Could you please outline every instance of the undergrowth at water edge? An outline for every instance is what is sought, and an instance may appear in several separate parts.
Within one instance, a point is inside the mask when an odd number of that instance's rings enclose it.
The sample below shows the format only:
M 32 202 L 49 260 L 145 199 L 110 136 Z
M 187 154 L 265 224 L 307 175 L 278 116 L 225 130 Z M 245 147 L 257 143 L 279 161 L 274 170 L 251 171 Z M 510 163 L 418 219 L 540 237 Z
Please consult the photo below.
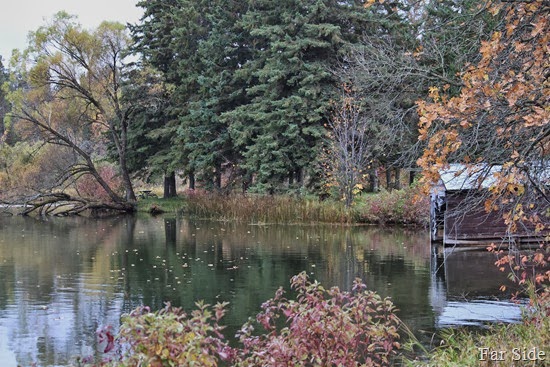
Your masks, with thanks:
M 149 213 L 159 210 L 165 213 L 180 214 L 186 214 L 203 219 L 234 221 L 250 223 L 277 223 L 294 224 L 299 223 L 364 224 L 388 224 L 426 226 L 429 221 L 429 207 L 428 198 L 421 195 L 418 187 L 414 186 L 399 190 L 385 191 L 360 195 L 356 197 L 351 208 L 346 208 L 343 202 L 329 199 L 323 201 L 313 196 L 298 197 L 287 195 L 276 195 L 234 194 L 226 195 L 209 192 L 200 189 L 194 190 L 188 190 L 179 197 L 166 199 L 160 198 L 141 198 L 138 202 L 138 212 Z

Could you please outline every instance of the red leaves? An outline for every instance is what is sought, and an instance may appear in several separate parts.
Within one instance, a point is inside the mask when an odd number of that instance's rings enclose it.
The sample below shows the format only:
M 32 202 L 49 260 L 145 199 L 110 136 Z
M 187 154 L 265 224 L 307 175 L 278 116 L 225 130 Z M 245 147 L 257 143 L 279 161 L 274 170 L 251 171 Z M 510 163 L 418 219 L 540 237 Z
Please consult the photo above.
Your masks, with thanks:
M 536 289 L 543 288 L 543 284 L 550 280 L 550 271 L 546 270 L 550 259 L 550 249 L 545 246 L 541 242 L 541 247 L 533 252 L 526 252 L 522 254 L 513 254 L 510 252 L 506 253 L 502 250 L 496 251 L 496 247 L 494 244 L 487 249 L 491 252 L 493 252 L 499 256 L 495 264 L 503 273 L 507 268 L 510 272 L 510 279 L 516 282 L 520 285 L 529 284 L 533 284 Z M 506 290 L 505 285 L 500 290 Z
M 197 302 L 195 310 L 188 314 L 183 309 L 172 307 L 168 302 L 165 308 L 155 313 L 151 313 L 149 309 L 144 307 L 136 309 L 129 315 L 123 317 L 123 323 L 117 337 L 119 345 L 123 346 L 124 353 L 122 361 L 127 365 L 135 365 L 144 364 L 153 366 L 176 365 L 180 366 L 197 365 L 214 367 L 218 365 L 219 359 L 230 360 L 235 356 L 234 350 L 227 345 L 221 332 L 224 328 L 217 323 L 223 317 L 227 303 L 219 303 L 212 307 L 201 302 Z
M 125 365 L 147 364 L 153 366 L 173 365 L 184 366 L 198 365 L 216 367 L 221 359 L 230 365 L 247 366 L 277 366 L 302 365 L 355 367 L 359 365 L 380 366 L 390 366 L 390 357 L 400 345 L 397 341 L 399 335 L 397 331 L 400 321 L 395 314 L 393 303 L 388 299 L 383 299 L 374 292 L 366 290 L 366 285 L 359 279 L 355 279 L 351 292 L 343 292 L 336 287 L 327 290 L 317 282 L 310 282 L 305 272 L 292 278 L 291 285 L 297 296 L 296 300 L 287 300 L 281 287 L 274 298 L 262 303 L 262 312 L 255 319 L 268 332 L 253 336 L 254 328 L 250 322 L 244 325 L 238 334 L 243 348 L 231 348 L 224 340 L 218 322 L 225 312 L 226 303 L 214 305 L 212 313 L 210 306 L 200 302 L 196 304 L 197 308 L 187 315 L 182 308 L 174 308 L 168 303 L 165 308 L 153 314 L 149 308 L 142 307 L 125 316 L 118 337 L 114 338 L 111 327 L 103 328 L 97 332 L 102 350 L 107 353 L 113 350 L 117 344 L 124 347 L 120 362 Z M 275 322 L 281 317 L 285 318 L 286 324 Z
M 224 304 L 219 303 L 214 306 L 215 314 L 215 318 L 216 322 L 218 322 L 222 319 L 225 314 L 226 310 L 225 312 Z
M 112 201 L 109 195 L 101 186 L 98 182 L 97 179 L 90 174 L 84 174 L 76 182 L 75 187 L 79 195 L 84 198 L 88 198 L 106 202 Z M 99 168 L 98 172 L 101 177 L 109 186 L 109 187 L 117 192 L 120 192 L 122 188 L 122 180 L 112 165 L 106 165 Z
M 107 336 L 107 344 L 104 350 L 104 353 L 107 353 L 114 349 L 115 344 L 114 343 L 114 336 L 110 333 L 108 333 Z
M 112 351 L 114 349 L 115 345 L 115 339 L 113 334 L 112 333 L 112 329 L 111 325 L 106 327 L 102 327 L 101 329 L 97 330 L 96 335 L 97 333 L 99 343 L 102 347 L 103 351 L 103 353 L 108 353 Z
M 297 294 L 297 300 L 285 300 L 279 291 L 275 298 L 266 302 L 262 306 L 263 311 L 257 316 L 257 321 L 270 333 L 252 337 L 253 326 L 246 324 L 241 335 L 241 340 L 248 350 L 240 356 L 244 365 L 265 365 L 276 366 L 299 365 L 335 365 L 347 367 L 365 363 L 375 366 L 389 365 L 389 357 L 400 344 L 395 341 L 399 336 L 397 332 L 398 319 L 393 313 L 394 307 L 390 300 L 383 300 L 372 292 L 366 291 L 366 285 L 356 278 L 351 292 L 342 292 L 336 286 L 327 291 L 317 282 L 310 282 L 306 274 L 302 273 L 292 278 L 291 286 Z M 285 327 L 274 328 L 271 321 L 281 316 L 286 319 Z
M 257 319 L 266 330 L 272 330 L 273 328 L 273 327 L 270 322 L 271 322 L 271 318 L 267 315 L 260 316 L 259 315 Z

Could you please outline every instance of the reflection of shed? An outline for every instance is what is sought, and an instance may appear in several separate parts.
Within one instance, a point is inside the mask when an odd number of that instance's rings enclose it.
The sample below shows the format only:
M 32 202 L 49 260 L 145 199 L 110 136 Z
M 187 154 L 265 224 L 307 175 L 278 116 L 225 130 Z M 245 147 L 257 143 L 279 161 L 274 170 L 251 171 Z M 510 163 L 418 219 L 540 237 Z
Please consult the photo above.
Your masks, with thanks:
M 460 325 L 471 325 L 482 326 L 489 322 L 517 322 L 521 320 L 521 308 L 519 304 L 510 301 L 511 294 L 518 289 L 518 285 L 508 279 L 507 273 L 499 271 L 498 267 L 494 266 L 495 255 L 486 251 L 471 251 L 467 253 L 463 251 L 456 251 L 448 250 L 444 262 L 439 264 L 432 263 L 432 276 L 429 291 L 430 302 L 435 315 L 435 321 L 436 327 L 450 327 Z M 502 285 L 506 286 L 508 291 L 497 296 L 495 292 Z
M 486 167 L 480 166 L 467 168 L 465 165 L 451 164 L 448 169 L 440 171 L 440 181 L 432 188 L 431 197 L 431 240 L 437 242 L 441 242 L 445 245 L 485 245 L 492 242 L 499 243 L 509 238 L 506 225 L 502 217 L 502 213 L 493 211 L 488 214 L 484 208 L 484 202 L 480 196 L 495 182 L 493 174 L 501 169 L 498 167 Z M 514 239 L 527 242 L 538 239 L 526 232 L 515 233 Z

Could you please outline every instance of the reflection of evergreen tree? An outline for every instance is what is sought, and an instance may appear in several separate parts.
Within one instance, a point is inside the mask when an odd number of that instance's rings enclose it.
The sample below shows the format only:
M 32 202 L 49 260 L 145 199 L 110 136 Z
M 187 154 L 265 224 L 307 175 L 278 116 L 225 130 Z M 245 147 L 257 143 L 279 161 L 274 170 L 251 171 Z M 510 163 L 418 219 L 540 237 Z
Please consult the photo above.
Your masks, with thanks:
M 165 218 L 164 221 L 165 236 L 166 246 L 167 248 L 176 246 L 176 218 Z

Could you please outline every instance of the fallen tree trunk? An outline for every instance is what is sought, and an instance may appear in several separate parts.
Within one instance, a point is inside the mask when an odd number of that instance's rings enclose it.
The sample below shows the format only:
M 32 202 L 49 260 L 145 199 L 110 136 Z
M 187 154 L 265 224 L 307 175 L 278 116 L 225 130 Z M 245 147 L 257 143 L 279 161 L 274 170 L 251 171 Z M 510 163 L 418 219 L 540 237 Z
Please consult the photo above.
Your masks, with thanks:
M 20 215 L 27 216 L 36 213 L 40 215 L 67 216 L 74 215 L 79 215 L 87 211 L 93 216 L 101 216 L 106 213 L 108 214 L 125 213 L 132 213 L 136 211 L 135 204 L 123 202 L 99 202 L 79 197 L 72 196 L 68 194 L 59 192 L 55 193 L 39 194 L 25 201 L 25 208 Z
M 11 216 L 14 214 L 9 210 L 10 208 L 10 204 L 2 200 L 0 200 L 0 216 Z

